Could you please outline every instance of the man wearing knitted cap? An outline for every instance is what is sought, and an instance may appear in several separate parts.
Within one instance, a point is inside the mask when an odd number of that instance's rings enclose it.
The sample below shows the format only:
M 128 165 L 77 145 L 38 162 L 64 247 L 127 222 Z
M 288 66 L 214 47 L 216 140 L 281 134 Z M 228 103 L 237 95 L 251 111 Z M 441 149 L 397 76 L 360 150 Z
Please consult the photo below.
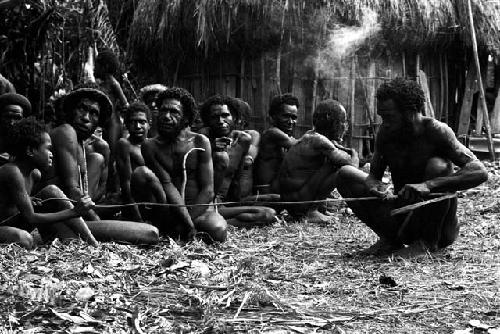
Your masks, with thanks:
M 12 93 L 8 93 L 6 94 L 0 95 L 0 165 L 1 165 L 9 161 L 9 155 L 6 153 L 7 149 L 6 144 L 7 146 L 6 139 L 8 138 L 10 130 L 14 124 L 31 114 L 31 105 L 28 99 L 20 94 Z
M 55 128 L 51 133 L 54 153 L 54 165 L 47 178 L 48 183 L 58 185 L 70 199 L 79 200 L 82 196 L 95 194 L 99 186 L 104 160 L 103 156 L 97 152 L 87 153 L 84 147 L 84 141 L 90 137 L 99 124 L 104 124 L 112 113 L 112 105 L 109 99 L 102 91 L 92 88 L 80 88 L 73 91 L 65 97 L 63 103 L 64 123 Z M 128 222 L 102 221 L 94 211 L 90 210 L 87 214 L 83 216 L 92 232 L 98 240 L 110 240 L 125 241 L 135 243 L 155 243 L 158 238 L 158 231 L 150 225 Z
M 305 133 L 290 149 L 284 159 L 279 173 L 279 187 L 282 200 L 297 202 L 304 201 L 325 200 L 337 185 L 338 172 L 341 167 L 347 165 L 357 168 L 359 163 L 357 152 L 352 149 L 346 148 L 340 145 L 346 130 L 347 122 L 345 109 L 337 100 L 325 100 L 318 104 L 313 114 L 313 129 Z M 325 222 L 329 218 L 318 211 L 318 206 L 314 204 L 298 204 L 286 208 L 293 215 L 305 217 L 308 222 Z
M 380 200 L 359 202 L 353 201 L 347 203 L 359 218 L 378 235 L 379 241 L 364 252 L 372 254 L 395 253 L 400 256 L 406 257 L 434 251 L 451 245 L 458 235 L 459 227 L 457 219 L 457 198 L 447 199 L 421 207 L 408 213 L 399 215 L 391 215 L 391 210 L 422 200 L 432 193 L 453 192 L 474 187 L 486 181 L 488 176 L 486 169 L 473 153 L 458 141 L 450 127 L 434 118 L 422 115 L 425 99 L 423 89 L 414 81 L 398 78 L 380 86 L 377 92 L 377 113 L 383 119 L 375 141 L 375 149 L 368 175 L 360 170 L 344 166 L 339 172 L 337 189 L 343 197 L 357 197 L 378 196 Z M 386 168 L 389 168 L 397 200 L 390 200 L 389 186 L 381 181 Z M 454 171 L 453 164 L 458 167 L 458 171 Z
M 161 84 L 152 84 L 144 87 L 140 89 L 139 94 L 142 101 L 146 104 L 149 109 L 151 113 L 149 121 L 150 127 L 148 133 L 148 137 L 151 138 L 155 137 L 158 133 L 157 129 L 158 107 L 156 104 L 156 98 L 158 94 L 167 89 L 167 87 Z

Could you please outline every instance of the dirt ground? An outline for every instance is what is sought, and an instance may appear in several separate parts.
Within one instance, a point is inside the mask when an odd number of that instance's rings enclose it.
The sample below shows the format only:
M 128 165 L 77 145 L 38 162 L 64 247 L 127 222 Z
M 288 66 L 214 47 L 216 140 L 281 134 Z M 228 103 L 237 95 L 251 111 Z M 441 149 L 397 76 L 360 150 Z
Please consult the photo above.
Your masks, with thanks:
M 208 247 L 199 241 L 182 247 L 166 240 L 151 249 L 114 244 L 102 244 L 96 249 L 79 242 L 64 244 L 58 242 L 29 251 L 12 246 L 0 246 L 0 333 L 277 333 L 500 333 L 500 203 L 500 168 L 490 165 L 490 179 L 486 185 L 459 194 L 459 215 L 462 226 L 459 240 L 447 250 L 414 259 L 360 256 L 357 252 L 375 242 L 376 236 L 341 205 L 329 224 L 318 225 L 284 220 L 270 227 L 248 230 L 231 230 L 227 243 Z

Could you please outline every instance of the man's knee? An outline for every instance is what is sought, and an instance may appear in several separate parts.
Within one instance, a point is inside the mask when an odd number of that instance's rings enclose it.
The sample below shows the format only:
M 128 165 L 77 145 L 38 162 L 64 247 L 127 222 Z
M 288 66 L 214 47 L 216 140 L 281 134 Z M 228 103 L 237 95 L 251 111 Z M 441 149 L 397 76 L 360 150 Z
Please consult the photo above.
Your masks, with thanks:
M 106 162 L 104 157 L 101 153 L 93 152 L 87 155 L 87 164 L 90 166 L 101 167 L 101 168 L 105 166 L 105 162 Z
M 353 185 L 364 182 L 367 176 L 367 174 L 353 166 L 347 165 L 341 167 L 337 172 L 337 178 L 336 182 L 338 191 L 342 194 L 343 191 L 352 189 Z
M 152 170 L 145 166 L 138 166 L 133 172 L 132 178 L 134 178 L 141 181 L 141 183 L 144 183 L 151 184 L 155 182 L 159 182 L 158 178 Z
M 204 214 L 196 219 L 195 226 L 198 231 L 207 233 L 214 241 L 219 242 L 224 242 L 227 238 L 227 222 L 218 212 L 212 211 Z
M 425 178 L 427 179 L 431 179 L 436 177 L 445 176 L 450 174 L 453 172 L 453 168 L 451 162 L 439 157 L 434 157 L 428 160 L 425 171 Z
M 43 198 L 49 198 L 53 197 L 60 198 L 64 198 L 66 197 L 64 193 L 60 188 L 55 185 L 48 185 L 42 189 L 37 195 Z

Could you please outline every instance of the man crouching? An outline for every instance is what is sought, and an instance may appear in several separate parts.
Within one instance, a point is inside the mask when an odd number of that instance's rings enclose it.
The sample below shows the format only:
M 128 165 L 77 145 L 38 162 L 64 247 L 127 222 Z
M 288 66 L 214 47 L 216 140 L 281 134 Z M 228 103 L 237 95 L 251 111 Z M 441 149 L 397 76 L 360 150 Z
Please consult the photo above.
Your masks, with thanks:
M 408 214 L 391 216 L 390 211 L 398 207 L 415 202 L 433 193 L 453 192 L 474 187 L 486 181 L 488 176 L 485 168 L 472 152 L 460 143 L 449 126 L 432 118 L 423 116 L 424 94 L 421 88 L 416 82 L 400 78 L 384 84 L 377 91 L 378 113 L 382 119 L 382 124 L 375 141 L 375 151 L 373 156 L 369 175 L 353 167 L 344 167 L 339 171 L 338 190 L 343 197 L 354 197 L 377 196 L 385 199 L 388 194 L 387 188 L 381 181 L 386 168 L 389 167 L 394 185 L 394 193 L 398 195 L 398 201 L 369 201 L 348 203 L 356 215 L 379 236 L 380 240 L 365 252 L 372 254 L 380 254 L 398 251 L 396 255 L 411 256 L 427 251 L 434 251 L 452 244 L 458 235 L 459 228 L 457 220 L 457 198 L 448 199 L 421 207 Z M 460 168 L 457 172 L 453 171 L 452 163 Z
M 325 100 L 318 104 L 313 115 L 313 121 L 314 129 L 307 132 L 290 149 L 284 159 L 280 172 L 279 179 L 281 199 L 285 201 L 294 201 L 298 202 L 305 201 L 324 200 L 336 188 L 339 169 L 343 166 L 348 165 L 355 169 L 359 163 L 358 154 L 353 150 L 339 145 L 346 130 L 346 111 L 340 103 L 334 100 Z M 310 222 L 325 222 L 329 218 L 318 211 L 318 205 L 313 204 L 293 205 L 286 208 L 293 215 L 303 215 Z

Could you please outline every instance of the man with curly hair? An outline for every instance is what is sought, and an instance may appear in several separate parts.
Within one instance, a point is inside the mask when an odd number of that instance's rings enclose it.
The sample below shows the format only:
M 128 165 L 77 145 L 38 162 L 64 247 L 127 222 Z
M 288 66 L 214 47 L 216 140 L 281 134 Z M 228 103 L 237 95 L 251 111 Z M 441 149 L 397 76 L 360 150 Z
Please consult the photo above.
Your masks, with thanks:
M 269 115 L 273 126 L 263 132 L 259 147 L 259 154 L 256 162 L 255 177 L 256 189 L 260 194 L 279 193 L 279 188 L 278 175 L 281 164 L 285 155 L 288 150 L 297 140 L 293 137 L 293 132 L 297 121 L 298 115 L 299 102 L 297 98 L 291 94 L 288 93 L 276 96 L 272 99 L 269 111 Z
M 219 214 L 210 207 L 214 197 L 214 183 L 212 157 L 210 142 L 206 136 L 190 131 L 189 127 L 196 115 L 197 110 L 195 100 L 189 92 L 182 88 L 172 87 L 162 92 L 157 96 L 158 116 L 158 136 L 145 142 L 141 147 L 146 166 L 137 168 L 132 176 L 131 182 L 132 192 L 137 202 L 147 202 L 166 203 L 178 205 L 173 207 L 153 207 L 151 217 L 153 224 L 159 227 L 160 231 L 168 235 L 185 239 L 191 239 L 196 231 L 204 232 L 216 241 L 224 241 L 226 237 L 227 222 Z
M 96 240 L 81 217 L 94 205 L 89 196 L 82 196 L 74 206 L 69 202 L 63 192 L 54 185 L 49 185 L 35 195 L 36 200 L 32 201 L 30 197 L 35 184 L 40 180 L 41 172 L 52 165 L 51 139 L 44 126 L 33 117 L 29 117 L 21 120 L 11 128 L 8 151 L 14 157 L 13 161 L 0 167 L 0 186 L 4 191 L 0 192 L 0 243 L 16 243 L 26 248 L 31 248 L 35 245 L 30 232 L 37 227 L 44 242 L 49 242 L 56 238 L 63 240 L 81 238 L 93 245 L 97 245 Z M 52 200 L 42 203 L 42 199 L 57 198 L 62 200 Z
M 457 219 L 457 199 L 453 198 L 430 204 L 417 209 L 408 214 L 391 216 L 391 210 L 420 200 L 433 193 L 454 192 L 474 187 L 486 181 L 488 177 L 485 167 L 471 152 L 457 140 L 451 128 L 439 121 L 423 115 L 424 101 L 424 94 L 421 88 L 415 81 L 397 78 L 380 86 L 377 92 L 377 112 L 383 120 L 375 142 L 375 150 L 368 175 L 353 167 L 345 166 L 339 171 L 338 190 L 345 197 L 357 197 L 374 196 L 381 197 L 380 201 L 348 202 L 348 204 L 359 218 L 378 235 L 379 241 L 365 252 L 375 254 L 396 252 L 400 256 L 410 256 L 447 247 L 455 241 L 459 231 Z M 387 168 L 389 168 L 394 186 L 394 193 L 398 195 L 397 200 L 388 200 L 388 186 L 381 181 Z M 458 167 L 458 171 L 454 171 L 453 164 Z
M 58 186 L 71 200 L 78 200 L 86 195 L 95 196 L 103 184 L 100 177 L 103 173 L 104 163 L 105 158 L 97 152 L 88 150 L 85 146 L 85 141 L 91 137 L 98 125 L 105 123 L 112 113 L 112 105 L 107 96 L 101 91 L 95 88 L 79 87 L 64 97 L 62 108 L 64 119 L 62 124 L 52 130 L 50 135 L 53 143 L 54 153 L 54 165 L 45 175 L 45 184 L 52 184 Z M 98 240 L 104 241 L 111 240 L 142 244 L 152 244 L 158 242 L 158 231 L 154 226 L 132 222 L 109 220 L 102 220 L 94 210 L 89 210 L 83 216 L 92 232 Z
M 206 100 L 201 107 L 201 118 L 207 127 L 207 134 L 211 142 L 214 171 L 214 186 L 216 197 L 219 202 L 230 201 L 239 201 L 243 200 L 252 193 L 252 183 L 251 179 L 254 159 L 258 152 L 257 148 L 259 140 L 258 132 L 252 136 L 253 131 L 249 132 L 236 129 L 241 120 L 241 110 L 235 100 L 226 96 L 214 95 Z M 219 206 L 219 211 L 229 224 L 236 226 L 247 227 L 267 225 L 273 222 L 276 213 L 273 209 L 260 206 Z
M 290 148 L 283 161 L 279 176 L 281 200 L 295 202 L 306 201 L 323 200 L 327 198 L 337 185 L 338 172 L 341 167 L 348 165 L 357 168 L 359 164 L 358 154 L 355 150 L 343 147 L 341 143 L 347 128 L 347 116 L 344 108 L 337 100 L 325 100 L 318 104 L 313 114 L 313 129 L 308 131 Z M 319 223 L 328 221 L 328 217 L 318 211 L 318 204 L 298 204 L 286 208 L 293 216 L 303 216 L 308 222 Z

